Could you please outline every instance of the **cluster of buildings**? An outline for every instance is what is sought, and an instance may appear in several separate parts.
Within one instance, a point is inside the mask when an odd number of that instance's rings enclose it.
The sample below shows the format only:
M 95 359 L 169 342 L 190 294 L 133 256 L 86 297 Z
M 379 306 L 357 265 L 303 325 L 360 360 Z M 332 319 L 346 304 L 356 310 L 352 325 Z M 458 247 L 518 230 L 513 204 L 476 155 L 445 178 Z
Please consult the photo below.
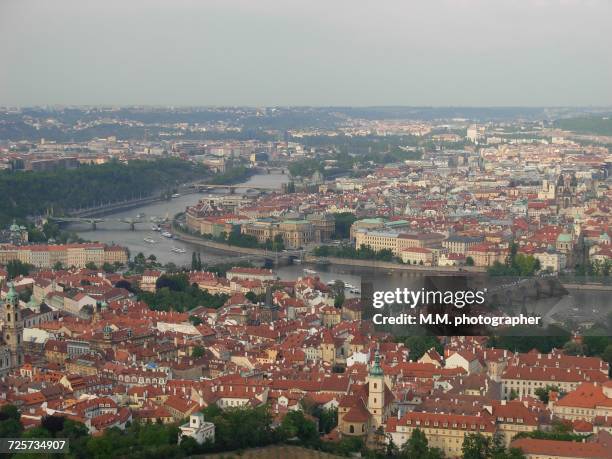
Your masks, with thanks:
M 350 229 L 350 242 L 357 248 L 367 246 L 377 251 L 388 249 L 402 263 L 432 266 L 455 266 L 468 263 L 477 267 L 487 267 L 506 260 L 512 243 L 518 244 L 518 252 L 538 258 L 542 269 L 554 272 L 572 270 L 581 265 L 610 266 L 611 189 L 609 177 L 612 163 L 604 147 L 584 147 L 569 141 L 558 144 L 497 145 L 463 150 L 442 150 L 425 153 L 424 158 L 375 168 L 361 178 L 342 177 L 299 188 L 297 193 L 271 194 L 233 202 L 231 210 L 218 200 L 214 203 L 217 211 L 212 212 L 205 198 L 198 206 L 188 209 L 188 226 L 194 231 L 211 235 L 239 224 L 242 232 L 264 240 L 280 233 L 286 241 L 299 241 L 292 245 L 324 242 L 334 235 L 331 223 L 337 213 L 353 213 L 357 220 Z M 288 237 L 287 231 L 299 230 L 296 238 Z M 302 218 L 300 222 L 288 218 Z
M 124 247 L 113 245 L 107 245 L 100 243 L 72 243 L 68 244 L 24 244 L 20 245 L 8 244 L 0 244 L 0 265 L 5 265 L 14 260 L 40 268 L 50 268 L 57 266 L 83 268 L 90 264 L 101 267 L 104 263 L 124 265 L 128 262 L 128 250 Z
M 161 270 L 126 276 L 85 267 L 127 263 L 128 255 L 124 248 L 94 243 L 29 245 L 25 228 L 14 225 L 0 235 L 0 266 L 16 259 L 39 269 L 7 283 L 8 273 L 1 269 L 0 405 L 16 405 L 26 428 L 37 426 L 45 415 L 58 414 L 84 423 L 92 435 L 135 421 L 180 424 L 181 436 L 191 436 L 199 442 L 214 438 L 215 426 L 199 413 L 207 406 L 230 407 L 269 405 L 277 424 L 285 414 L 307 404 L 337 411 L 337 427 L 322 436 L 329 441 L 358 436 L 372 446 L 389 440 L 402 446 L 417 427 L 448 457 L 460 456 L 465 435 L 473 433 L 502 438 L 506 446 L 520 447 L 529 458 L 609 458 L 612 444 L 612 386 L 609 363 L 597 357 L 567 355 L 563 350 L 519 352 L 491 347 L 486 337 L 438 337 L 441 345 L 410 361 L 410 348 L 362 320 L 363 304 L 356 298 L 337 305 L 334 290 L 313 275 L 281 282 L 273 271 L 256 268 L 233 268 L 223 276 L 203 271 L 186 272 L 191 285 L 228 298 L 219 309 L 200 305 L 186 312 L 180 304 L 168 311 L 153 310 L 133 293 L 133 287 L 155 293 Z M 337 130 L 296 129 L 283 141 L 189 141 L 180 138 L 191 132 L 240 132 L 240 127 L 229 121 L 156 123 L 155 128 L 162 140 L 124 141 L 111 137 L 81 143 L 15 142 L 0 148 L 2 168 L 37 170 L 75 167 L 79 164 L 173 155 L 202 163 L 221 173 L 234 161 L 260 166 L 272 161 L 285 167 L 288 161 L 317 158 L 332 169 L 336 164 L 334 147 L 307 147 L 299 140 L 314 135 L 329 136 L 406 135 L 431 138 L 434 148 L 421 149 L 422 158 L 389 164 L 359 163 L 339 177 L 327 180 L 320 170 L 284 191 L 258 195 L 211 195 L 186 209 L 185 226 L 191 232 L 215 237 L 238 233 L 264 244 L 281 240 L 286 249 L 300 249 L 334 242 L 339 213 L 355 215 L 345 245 L 389 251 L 404 264 L 438 267 L 472 265 L 482 269 L 506 260 L 512 247 L 539 260 L 541 268 L 555 274 L 587 265 L 604 275 L 611 266 L 612 160 L 608 147 L 539 128 L 532 139 L 508 137 L 500 125 L 461 125 L 465 136 L 431 123 L 395 120 L 349 120 Z M 584 442 L 515 438 L 516 434 L 552 430 L 559 422 Z M 111 109 L 105 121 L 136 129 L 153 126 L 120 118 Z M 32 127 L 69 129 L 56 119 L 26 120 Z M 101 119 L 78 121 L 77 129 L 94 129 Z M 444 142 L 462 144 L 451 150 L 437 146 Z M 236 116 L 254 115 L 248 110 Z
M 254 216 L 253 209 L 241 208 L 231 210 L 222 205 L 216 205 L 205 199 L 200 200 L 197 204 L 186 209 L 186 227 L 192 232 L 204 235 L 219 236 L 224 233 L 227 235 L 236 230 L 241 234 L 254 237 L 260 245 L 281 238 L 286 249 L 299 249 L 330 240 L 335 232 L 335 220 L 333 214 L 325 213 L 311 213 L 307 214 L 289 213 L 274 215 L 266 211 L 265 216 L 257 213 Z
M 18 406 L 25 428 L 37 425 L 45 414 L 63 415 L 84 423 L 92 434 L 111 427 L 124 428 L 128 422 L 187 422 L 180 425 L 181 436 L 191 436 L 200 442 L 214 438 L 214 424 L 203 418 L 199 411 L 212 404 L 222 408 L 268 404 L 277 423 L 290 410 L 301 410 L 305 402 L 338 412 L 338 425 L 323 437 L 330 442 L 346 437 L 359 437 L 373 446 L 391 437 L 396 445 L 403 445 L 416 427 L 425 433 L 431 446 L 441 448 L 448 457 L 460 456 L 464 435 L 477 432 L 487 437 L 500 436 L 507 446 L 520 446 L 528 457 L 593 457 L 591 450 L 604 451 L 612 433 L 612 386 L 609 364 L 598 357 L 569 356 L 562 351 L 521 353 L 489 347 L 486 337 L 441 337 L 442 350 L 430 349 L 415 361 L 409 359 L 410 349 L 390 336 L 375 332 L 369 322 L 362 319 L 363 307 L 359 299 L 348 299 L 339 307 L 334 307 L 334 291 L 316 277 L 308 276 L 281 282 L 271 270 L 255 268 L 232 268 L 223 278 L 209 272 L 189 271 L 189 282 L 215 293 L 227 293 L 227 302 L 217 309 L 200 306 L 185 312 L 152 310 L 125 288 L 129 284 L 153 291 L 161 272 L 151 271 L 131 276 L 81 269 L 66 271 L 42 270 L 4 285 L 1 296 L 2 344 L 0 348 L 0 403 Z M 548 429 L 561 420 L 572 432 L 585 437 L 584 451 L 568 443 L 573 456 L 548 454 L 561 446 L 557 440 L 514 439 L 515 434 Z M 248 292 L 258 292 L 263 300 L 254 302 Z M 70 302 L 82 301 L 90 307 L 78 309 Z M 540 400 L 538 388 L 546 391 L 548 402 Z M 27 302 L 22 298 L 29 289 L 31 296 Z

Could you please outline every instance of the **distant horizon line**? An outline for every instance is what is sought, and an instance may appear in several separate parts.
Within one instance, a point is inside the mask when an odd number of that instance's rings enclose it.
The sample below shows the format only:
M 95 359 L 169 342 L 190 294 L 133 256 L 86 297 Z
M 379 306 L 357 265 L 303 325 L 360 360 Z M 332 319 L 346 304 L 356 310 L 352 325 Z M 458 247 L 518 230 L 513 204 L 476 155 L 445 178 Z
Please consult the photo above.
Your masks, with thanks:
M 373 105 L 369 104 L 363 105 L 358 104 L 354 105 L 302 105 L 298 104 L 294 105 L 253 105 L 247 104 L 243 105 L 229 104 L 225 105 L 213 104 L 209 105 L 203 104 L 190 105 L 186 104 L 55 104 L 25 105 L 0 105 L 0 109 L 20 109 L 43 108 L 154 108 L 177 109 L 226 108 L 249 108 L 253 109 L 270 108 L 337 108 L 341 109 L 350 108 L 374 109 L 375 108 L 398 108 L 421 109 L 447 109 L 451 108 L 458 109 L 565 109 L 599 109 L 612 110 L 612 105 L 404 105 L 400 104 L 396 105 Z

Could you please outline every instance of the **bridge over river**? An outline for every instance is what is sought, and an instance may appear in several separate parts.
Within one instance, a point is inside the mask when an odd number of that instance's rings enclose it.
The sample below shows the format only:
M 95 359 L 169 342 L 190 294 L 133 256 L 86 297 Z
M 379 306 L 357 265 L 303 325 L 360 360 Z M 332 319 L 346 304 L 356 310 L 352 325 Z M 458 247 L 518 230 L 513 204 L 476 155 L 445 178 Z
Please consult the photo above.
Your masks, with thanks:
M 106 222 L 115 222 L 127 224 L 131 231 L 135 231 L 137 224 L 149 224 L 153 230 L 153 226 L 157 227 L 158 224 L 164 223 L 169 221 L 169 216 L 150 216 L 147 220 L 144 215 L 140 215 L 134 218 L 98 217 L 59 217 L 51 216 L 47 219 L 59 223 L 85 223 L 90 225 L 92 230 L 96 230 L 99 224 Z
M 220 191 L 227 190 L 231 194 L 235 194 L 236 190 L 242 189 L 246 192 L 252 191 L 265 192 L 279 191 L 279 187 L 269 186 L 246 185 L 244 184 L 240 185 L 235 185 L 213 184 L 207 183 L 201 182 L 203 183 L 193 183 L 190 187 L 200 192 L 205 192 Z

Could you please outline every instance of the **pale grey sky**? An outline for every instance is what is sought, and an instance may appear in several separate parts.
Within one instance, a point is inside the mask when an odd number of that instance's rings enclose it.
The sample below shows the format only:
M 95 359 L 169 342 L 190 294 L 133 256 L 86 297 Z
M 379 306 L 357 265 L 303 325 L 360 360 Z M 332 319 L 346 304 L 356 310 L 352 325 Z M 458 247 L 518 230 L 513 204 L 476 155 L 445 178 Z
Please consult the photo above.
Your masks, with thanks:
M 612 105 L 612 0 L 125 0 L 0 0 L 0 105 L 83 104 L 214 105 L 555 105 Z

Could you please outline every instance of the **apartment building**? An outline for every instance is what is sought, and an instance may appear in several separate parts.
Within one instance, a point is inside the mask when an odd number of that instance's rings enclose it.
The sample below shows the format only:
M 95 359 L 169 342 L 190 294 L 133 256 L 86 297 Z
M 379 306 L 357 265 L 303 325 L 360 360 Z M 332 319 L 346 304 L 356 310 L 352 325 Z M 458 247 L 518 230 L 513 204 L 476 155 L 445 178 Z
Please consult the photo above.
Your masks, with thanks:
M 602 384 L 597 382 L 591 383 L 583 383 L 574 390 L 568 393 L 559 400 L 550 402 L 551 409 L 554 414 L 561 418 L 571 420 L 584 420 L 592 423 L 596 417 L 612 418 L 612 382 L 608 381 Z
M 508 366 L 501 376 L 502 390 L 501 396 L 508 399 L 513 392 L 519 397 L 536 397 L 535 391 L 539 388 L 544 388 L 548 386 L 557 386 L 561 392 L 569 392 L 573 391 L 584 382 L 595 382 L 602 383 L 608 380 L 607 375 L 597 370 L 587 370 L 575 368 L 542 367 L 526 366 Z
M 507 447 L 510 444 L 513 438 L 520 433 L 531 432 L 538 429 L 539 425 L 538 415 L 523 402 L 518 400 L 509 401 L 503 400 L 492 400 L 490 406 L 485 406 L 485 408 L 495 418 L 499 434 L 503 437 Z
M 100 267 L 105 263 L 118 263 L 125 264 L 128 260 L 128 254 L 127 249 L 117 246 L 108 246 L 97 243 L 74 243 L 76 244 L 53 245 L 44 244 L 19 246 L 5 245 L 0 246 L 0 264 L 6 265 L 9 261 L 16 260 L 32 265 L 38 268 L 51 268 L 59 263 L 66 267 L 84 268 L 87 264 L 93 263 Z
M 394 232 L 374 231 L 357 231 L 355 234 L 355 247 L 359 249 L 362 245 L 367 246 L 376 251 L 379 251 L 385 249 L 391 250 L 394 254 L 398 254 L 398 246 L 399 234 Z
M 415 429 L 420 429 L 426 436 L 430 447 L 440 448 L 446 456 L 454 457 L 461 456 L 464 437 L 472 433 L 478 433 L 491 439 L 497 430 L 494 417 L 485 415 L 481 416 L 420 412 L 409 412 L 400 418 L 388 418 L 386 430 L 391 436 L 395 444 L 402 445 L 408 440 Z
M 495 262 L 504 263 L 507 256 L 507 250 L 501 249 L 495 245 L 484 243 L 476 244 L 469 247 L 466 253 L 466 257 L 471 257 L 474 262 L 474 266 L 485 267 L 492 266 Z
M 456 235 L 452 235 L 442 242 L 442 246 L 447 249 L 449 253 L 466 254 L 469 248 L 484 241 L 484 237 L 476 237 Z
M 412 247 L 410 248 L 406 248 L 401 250 L 401 256 L 403 263 L 417 265 L 431 266 L 435 264 L 434 252 L 430 249 L 418 247 Z

